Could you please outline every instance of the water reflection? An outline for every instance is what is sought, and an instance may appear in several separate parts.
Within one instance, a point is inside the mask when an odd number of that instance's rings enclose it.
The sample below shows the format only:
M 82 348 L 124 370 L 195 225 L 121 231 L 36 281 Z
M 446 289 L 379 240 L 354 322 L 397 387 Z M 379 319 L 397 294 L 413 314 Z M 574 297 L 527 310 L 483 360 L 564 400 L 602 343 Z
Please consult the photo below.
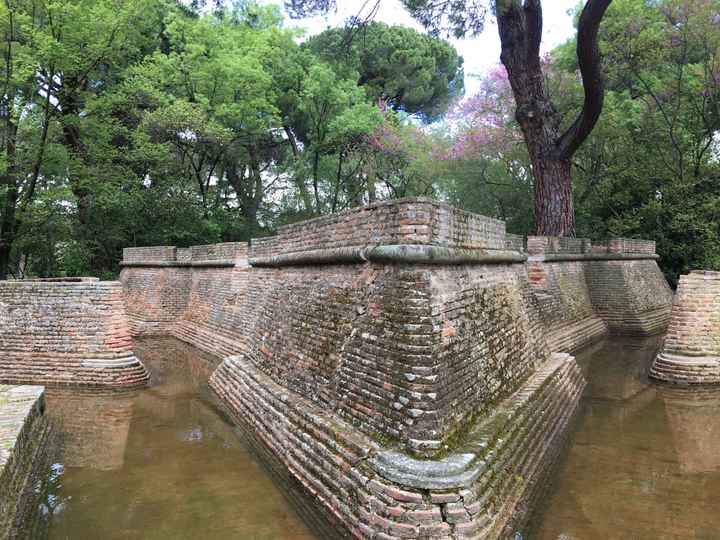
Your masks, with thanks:
M 577 355 L 589 382 L 583 401 L 577 426 L 544 508 L 540 509 L 527 537 L 534 539 L 630 539 L 645 540 L 720 539 L 720 514 L 717 510 L 720 499 L 720 390 L 679 389 L 656 386 L 647 380 L 646 373 L 660 340 L 613 338 Z
M 48 417 L 61 434 L 61 442 L 63 449 L 63 465 L 69 467 L 85 467 L 100 470 L 114 470 L 124 467 L 124 457 L 133 411 L 133 398 L 138 392 L 128 393 L 95 392 L 81 389 L 74 390 L 54 388 L 47 388 L 45 396 Z
M 682 472 L 691 474 L 696 473 L 720 473 L 720 422 L 717 417 L 720 412 L 720 388 L 681 388 L 661 387 L 658 392 L 664 404 L 668 423 Z
M 220 411 L 206 383 L 217 361 L 176 341 L 152 339 L 138 343 L 135 351 L 152 373 L 151 387 L 130 393 L 116 394 L 55 390 L 48 391 L 47 408 L 49 416 L 61 428 L 64 445 L 64 459 L 56 464 L 50 476 L 52 487 L 47 497 L 50 539 L 227 539 L 308 540 L 316 538 L 255 458 L 232 425 Z

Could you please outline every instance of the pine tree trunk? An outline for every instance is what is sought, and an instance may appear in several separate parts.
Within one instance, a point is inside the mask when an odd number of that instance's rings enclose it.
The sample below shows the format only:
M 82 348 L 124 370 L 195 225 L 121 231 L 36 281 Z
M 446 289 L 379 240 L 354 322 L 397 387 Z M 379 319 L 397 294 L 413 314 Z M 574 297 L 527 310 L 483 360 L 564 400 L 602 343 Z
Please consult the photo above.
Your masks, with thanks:
M 533 173 L 535 181 L 535 193 L 534 210 L 536 234 L 543 236 L 575 236 L 575 227 L 571 172 L 571 164 L 569 160 L 546 158 L 533 159 Z

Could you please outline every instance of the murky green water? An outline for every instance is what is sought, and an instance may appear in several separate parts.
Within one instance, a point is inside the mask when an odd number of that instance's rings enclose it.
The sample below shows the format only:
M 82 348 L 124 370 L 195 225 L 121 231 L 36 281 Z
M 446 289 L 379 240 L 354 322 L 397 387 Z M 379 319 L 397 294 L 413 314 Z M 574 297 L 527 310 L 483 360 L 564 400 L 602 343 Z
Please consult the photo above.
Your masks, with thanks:
M 641 540 L 720 539 L 720 389 L 674 389 L 656 386 L 647 380 L 646 372 L 659 343 L 658 339 L 613 339 L 590 348 L 577 355 L 588 380 L 579 420 L 548 497 L 536 516 L 535 527 L 524 538 L 535 540 L 604 540 L 608 539 Z
M 220 412 L 207 384 L 215 361 L 176 341 L 164 340 L 139 341 L 136 351 L 152 372 L 152 385 L 144 390 L 123 394 L 80 393 L 76 390 L 47 390 L 47 412 L 55 422 L 62 423 L 65 446 L 64 459 L 54 467 L 47 511 L 50 520 L 49 538 L 54 540 L 123 539 L 203 539 L 309 540 L 317 538 L 270 477 L 229 421 Z
M 310 501 L 258 460 L 248 441 L 222 413 L 206 383 L 216 361 L 175 340 L 141 340 L 136 351 L 152 372 L 152 385 L 147 389 L 118 395 L 52 390 L 47 391 L 48 415 L 63 426 L 64 458 L 54 467 L 46 511 L 51 539 L 204 539 L 304 540 L 341 537 L 324 527 L 307 505 Z M 720 538 L 720 390 L 681 390 L 655 386 L 645 378 L 660 339 L 610 339 L 581 352 L 577 357 L 589 382 L 566 454 L 523 540 L 675 540 Z

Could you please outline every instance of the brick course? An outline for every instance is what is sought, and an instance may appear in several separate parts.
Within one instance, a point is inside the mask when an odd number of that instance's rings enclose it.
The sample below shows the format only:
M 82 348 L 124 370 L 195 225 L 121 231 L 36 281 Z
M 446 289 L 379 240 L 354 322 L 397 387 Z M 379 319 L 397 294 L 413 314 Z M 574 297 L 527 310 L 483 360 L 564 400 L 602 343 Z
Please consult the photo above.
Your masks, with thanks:
M 713 384 L 720 383 L 720 272 L 695 271 L 680 278 L 672 309 L 670 324 L 662 350 L 655 360 L 650 371 L 651 377 L 666 382 L 681 384 Z
M 571 357 L 550 352 L 572 350 L 608 332 L 634 326 L 645 332 L 660 331 L 669 313 L 669 291 L 656 264 L 653 243 L 622 240 L 594 245 L 590 240 L 507 236 L 502 223 L 419 198 L 381 203 L 281 228 L 276 237 L 253 241 L 248 253 L 238 246 L 175 250 L 175 261 L 142 259 L 158 255 L 130 252 L 121 276 L 134 333 L 168 333 L 227 360 L 214 372 L 210 383 L 236 418 L 248 427 L 332 516 L 358 538 L 498 538 L 523 521 L 542 477 L 557 454 L 585 381 Z M 414 485 L 410 478 L 425 470 L 425 482 L 432 479 L 431 469 L 444 466 L 460 467 L 455 484 L 440 488 Z M 476 456 L 471 464 L 457 465 L 468 455 Z
M 26 281 L 0 281 L 0 382 L 84 385 L 116 387 L 142 385 L 148 380 L 148 373 L 133 353 L 130 330 L 124 309 L 122 285 L 118 282 L 100 282 L 96 280 L 24 280 Z

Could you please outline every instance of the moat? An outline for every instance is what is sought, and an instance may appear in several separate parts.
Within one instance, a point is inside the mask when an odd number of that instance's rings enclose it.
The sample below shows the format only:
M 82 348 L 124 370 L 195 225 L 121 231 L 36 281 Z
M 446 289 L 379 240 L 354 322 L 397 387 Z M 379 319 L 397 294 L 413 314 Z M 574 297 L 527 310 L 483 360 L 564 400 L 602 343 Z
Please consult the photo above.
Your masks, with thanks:
M 658 385 L 647 380 L 648 368 L 660 344 L 661 338 L 611 338 L 579 352 L 576 357 L 588 381 L 576 424 L 573 428 L 568 449 L 556 472 L 550 492 L 537 512 L 530 532 L 524 537 L 536 540 L 579 540 L 622 539 L 645 540 L 716 540 L 720 534 L 720 515 L 717 511 L 720 495 L 720 389 L 681 388 Z
M 324 526 L 282 478 L 270 473 L 267 460 L 259 459 L 248 438 L 229 422 L 206 383 L 216 360 L 174 339 L 145 339 L 135 346 L 152 375 L 149 388 L 118 395 L 55 389 L 47 391 L 48 416 L 61 427 L 64 453 L 51 469 L 44 513 L 50 531 L 41 526 L 35 538 L 66 539 L 100 538 L 111 539 L 221 538 L 302 540 L 339 537 Z M 582 351 L 576 355 L 588 382 L 568 446 L 541 506 L 537 510 L 523 539 L 712 539 L 720 529 L 720 516 L 714 510 L 720 500 L 720 418 L 720 391 L 689 391 L 654 385 L 647 380 L 647 369 L 661 338 L 609 338 Z
M 138 340 L 135 349 L 151 373 L 150 386 L 138 391 L 99 394 L 75 389 L 46 391 L 47 415 L 61 428 L 64 450 L 62 458 L 51 468 L 49 492 L 44 513 L 49 519 L 49 538 L 57 540 L 98 538 L 107 539 L 175 539 L 186 538 L 221 539 L 236 538 L 278 540 L 306 540 L 322 537 L 321 531 L 313 533 L 288 498 L 287 486 L 278 487 L 249 445 L 248 441 L 224 415 L 207 385 L 208 378 L 217 361 L 199 351 L 172 339 Z M 36 537 L 46 538 L 44 530 Z

